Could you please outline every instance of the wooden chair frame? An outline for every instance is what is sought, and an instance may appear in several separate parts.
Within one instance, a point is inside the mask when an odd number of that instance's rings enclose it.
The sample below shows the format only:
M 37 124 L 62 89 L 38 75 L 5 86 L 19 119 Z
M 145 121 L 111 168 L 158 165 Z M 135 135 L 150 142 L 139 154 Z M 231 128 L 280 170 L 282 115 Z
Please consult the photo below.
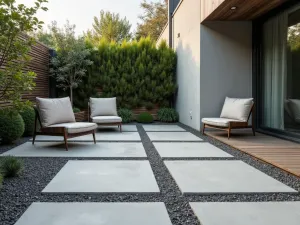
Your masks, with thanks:
M 253 104 L 250 111 L 248 118 L 246 122 L 239 122 L 233 121 L 235 122 L 229 122 L 229 126 L 227 127 L 218 126 L 214 125 L 210 125 L 205 123 L 203 123 L 202 133 L 204 136 L 205 132 L 205 128 L 211 128 L 223 130 L 227 131 L 228 137 L 229 140 L 231 135 L 231 130 L 233 129 L 237 129 L 252 128 L 253 135 L 255 136 L 255 122 L 254 113 L 255 109 L 254 102 Z M 249 124 L 249 120 L 252 113 L 252 121 L 250 127 Z
M 35 120 L 34 131 L 33 136 L 32 143 L 34 146 L 36 136 L 39 135 L 57 136 L 61 136 L 64 137 L 64 142 L 66 150 L 67 152 L 68 150 L 68 139 L 80 136 L 91 134 L 93 135 L 93 140 L 95 145 L 96 144 L 96 140 L 95 135 L 96 129 L 89 131 L 77 133 L 72 133 L 70 134 L 68 133 L 66 128 L 64 127 L 43 127 L 42 125 L 38 111 L 36 107 L 34 107 L 35 111 Z M 37 130 L 37 126 L 39 122 L 40 127 L 40 131 Z
M 100 127 L 101 125 L 106 126 L 119 126 L 117 127 L 121 130 L 119 131 L 122 132 L 122 122 L 116 122 L 114 123 L 97 123 Z M 90 102 L 88 102 L 88 121 L 90 122 L 91 117 Z

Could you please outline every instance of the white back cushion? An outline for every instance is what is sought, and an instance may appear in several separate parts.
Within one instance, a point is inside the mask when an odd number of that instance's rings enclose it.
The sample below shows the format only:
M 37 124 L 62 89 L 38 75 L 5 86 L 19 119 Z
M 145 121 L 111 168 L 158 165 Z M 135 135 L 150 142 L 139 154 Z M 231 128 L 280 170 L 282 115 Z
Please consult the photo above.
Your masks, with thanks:
M 294 120 L 298 123 L 300 123 L 300 100 L 298 99 L 289 99 L 289 106 L 291 107 L 289 107 L 292 114 Z
M 115 97 L 113 98 L 90 98 L 90 103 L 91 117 L 100 116 L 117 116 L 117 110 L 116 99 Z
M 242 99 L 238 98 L 232 98 L 226 97 L 221 114 L 220 118 L 226 118 L 233 119 L 245 122 L 247 121 L 253 104 L 253 98 Z
M 69 97 L 63 98 L 48 99 L 46 98 L 38 98 L 37 96 L 36 100 L 40 118 L 43 127 L 48 127 L 48 126 L 61 123 L 76 122 L 71 103 Z

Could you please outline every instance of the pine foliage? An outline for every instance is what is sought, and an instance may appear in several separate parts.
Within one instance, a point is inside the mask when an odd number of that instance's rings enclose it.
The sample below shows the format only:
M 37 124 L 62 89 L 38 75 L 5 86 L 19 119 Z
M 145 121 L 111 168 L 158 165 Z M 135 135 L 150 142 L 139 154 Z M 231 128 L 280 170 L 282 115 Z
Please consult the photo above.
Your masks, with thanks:
M 149 38 L 142 38 L 138 41 L 124 42 L 120 45 L 113 42 L 109 42 L 102 40 L 97 50 L 93 52 L 91 56 L 94 63 L 88 71 L 88 77 L 94 82 L 86 81 L 85 83 L 90 82 L 86 90 L 82 90 L 82 93 L 93 90 L 97 87 L 101 88 L 103 92 L 102 97 L 117 97 L 118 103 L 118 107 L 131 109 L 143 106 L 147 107 L 150 104 L 157 104 L 162 107 L 170 106 L 173 95 L 177 88 L 175 80 L 176 58 L 176 53 L 163 42 L 157 49 L 154 42 Z M 86 95 L 86 100 L 90 97 Z

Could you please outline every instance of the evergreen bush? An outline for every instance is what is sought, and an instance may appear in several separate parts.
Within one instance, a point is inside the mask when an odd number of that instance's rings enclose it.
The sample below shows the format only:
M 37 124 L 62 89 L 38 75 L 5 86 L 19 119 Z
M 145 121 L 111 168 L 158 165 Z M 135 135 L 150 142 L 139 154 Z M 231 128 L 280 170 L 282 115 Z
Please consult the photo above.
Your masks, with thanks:
M 74 107 L 73 109 L 73 113 L 77 113 L 82 111 L 78 108 Z
M 175 109 L 171 108 L 162 108 L 158 110 L 157 114 L 157 118 L 159 121 L 166 122 L 177 122 L 179 120 L 179 116 Z
M 1 109 L 0 112 L 0 134 L 1 142 L 5 144 L 10 143 L 16 140 L 22 136 L 24 132 L 25 128 L 24 122 L 20 114 L 17 112 L 13 110 L 9 109 Z
M 26 106 L 21 112 L 20 110 L 20 114 L 24 122 L 25 128 L 23 136 L 32 136 L 34 131 L 35 117 L 35 112 L 33 108 L 29 106 Z
M 122 118 L 122 123 L 130 123 L 133 119 L 133 114 L 131 110 L 123 108 L 120 108 L 118 111 L 118 116 Z
M 0 162 L 0 169 L 2 172 L 4 177 L 13 177 L 18 176 L 21 172 L 23 168 L 23 164 L 21 160 L 13 156 L 5 156 L 7 157 L 3 157 Z
M 137 121 L 140 123 L 152 123 L 154 119 L 153 118 L 153 117 L 150 113 L 146 112 L 142 112 L 144 113 L 140 113 L 137 118 Z
M 90 97 L 96 97 L 97 93 L 97 89 L 101 89 L 102 93 L 101 97 L 117 97 L 118 107 L 132 109 L 139 107 L 153 108 L 154 104 L 158 104 L 160 106 L 169 107 L 173 98 L 173 96 L 177 88 L 175 80 L 176 66 L 176 55 L 173 49 L 168 47 L 164 41 L 158 48 L 155 43 L 148 38 L 142 38 L 138 41 L 126 42 L 125 40 L 121 45 L 103 40 L 99 44 L 98 49 L 91 51 L 90 60 L 94 62 L 88 69 L 87 76 L 83 78 L 83 82 L 74 91 L 74 105 L 80 108 L 87 108 L 87 102 Z
M 0 172 L 0 189 L 1 189 L 3 182 L 3 176 Z

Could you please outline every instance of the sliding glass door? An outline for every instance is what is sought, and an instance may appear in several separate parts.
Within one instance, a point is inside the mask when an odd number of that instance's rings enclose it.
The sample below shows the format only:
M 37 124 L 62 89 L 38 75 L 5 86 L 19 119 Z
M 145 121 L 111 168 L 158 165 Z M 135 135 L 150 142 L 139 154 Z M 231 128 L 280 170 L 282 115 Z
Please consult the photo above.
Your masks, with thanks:
M 287 10 L 267 20 L 263 25 L 263 36 L 262 40 L 263 52 L 262 68 L 261 87 L 262 101 L 261 110 L 262 114 L 261 123 L 261 128 L 270 128 L 300 134 L 300 7 L 297 7 L 291 10 Z

